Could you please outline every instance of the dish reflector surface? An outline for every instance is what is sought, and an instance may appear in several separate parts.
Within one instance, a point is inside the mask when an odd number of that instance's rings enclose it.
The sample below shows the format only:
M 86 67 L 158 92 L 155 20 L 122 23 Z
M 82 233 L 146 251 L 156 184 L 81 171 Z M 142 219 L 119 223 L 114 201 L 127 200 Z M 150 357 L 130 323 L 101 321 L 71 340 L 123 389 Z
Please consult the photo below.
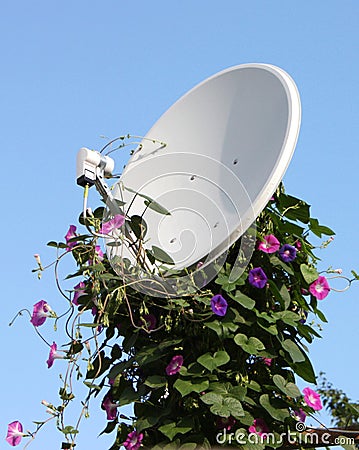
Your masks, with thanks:
M 246 64 L 227 69 L 209 78 L 192 89 L 169 108 L 146 135 L 146 139 L 154 139 L 166 143 L 165 148 L 145 139 L 130 160 L 114 190 L 115 197 L 126 202 L 125 211 L 130 215 L 143 215 L 148 227 L 144 246 L 149 249 L 154 245 L 164 250 L 174 261 L 173 269 L 183 269 L 201 261 L 207 264 L 219 256 L 246 231 L 267 204 L 284 175 L 294 151 L 299 131 L 301 110 L 299 95 L 295 84 L 288 74 L 278 67 L 265 64 Z M 123 189 L 122 186 L 148 196 L 170 211 L 171 215 L 164 215 L 144 206 L 143 198 Z M 126 249 L 111 247 L 110 252 L 135 260 Z

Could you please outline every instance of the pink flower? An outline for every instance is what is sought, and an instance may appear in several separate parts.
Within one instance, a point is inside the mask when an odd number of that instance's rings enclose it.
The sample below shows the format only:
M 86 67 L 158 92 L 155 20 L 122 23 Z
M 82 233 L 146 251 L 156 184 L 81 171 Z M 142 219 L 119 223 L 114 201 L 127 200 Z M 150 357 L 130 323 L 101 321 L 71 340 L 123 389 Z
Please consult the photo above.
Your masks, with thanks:
M 259 243 L 258 248 L 258 250 L 262 251 L 266 253 L 272 253 L 276 252 L 279 248 L 280 247 L 280 243 L 276 237 L 272 234 L 269 235 L 265 236 L 264 235 L 263 241 Z
M 69 229 L 65 236 L 67 247 L 66 251 L 70 251 L 71 249 L 77 245 L 77 242 L 75 241 L 71 241 L 71 242 L 69 241 L 77 236 L 76 231 L 77 229 L 75 225 L 70 225 Z
M 263 363 L 269 367 L 271 366 L 272 362 L 272 358 L 263 358 Z
M 23 432 L 23 428 L 22 424 L 18 421 L 14 421 L 8 425 L 8 429 L 7 433 L 6 440 L 11 446 L 15 446 L 19 445 L 23 436 L 26 436 Z
M 102 226 L 99 231 L 100 234 L 109 235 L 113 230 L 117 230 L 118 229 L 123 225 L 125 221 L 125 217 L 121 214 L 117 214 L 112 219 L 108 221 L 103 223 Z
M 222 417 L 218 417 L 216 423 L 217 429 L 225 429 L 229 432 L 236 423 L 236 420 L 231 416 L 227 418 Z
M 265 437 L 269 431 L 269 429 L 267 425 L 263 419 L 259 418 L 258 418 L 254 420 L 253 425 L 249 427 L 249 433 L 257 434 L 257 435 Z
M 78 298 L 84 295 L 86 295 L 85 290 L 86 284 L 82 281 L 75 286 L 74 287 L 75 292 L 74 295 L 72 302 L 74 305 L 78 306 Z
M 298 251 L 300 251 L 302 247 L 302 245 L 301 241 L 298 240 L 294 243 L 296 244 L 294 244 Z
M 95 254 L 98 260 L 101 261 L 104 259 L 104 253 L 102 251 L 101 247 L 98 245 L 96 245 L 95 248 Z
M 304 423 L 306 419 L 306 414 L 300 407 L 299 411 L 294 411 L 293 416 L 297 421 Z
M 177 355 L 173 357 L 170 362 L 166 368 L 166 372 L 169 376 L 177 374 L 181 368 L 183 363 L 183 358 L 181 355 Z
M 253 269 L 249 271 L 248 280 L 251 285 L 257 288 L 264 288 L 266 285 L 267 281 L 267 277 L 265 273 L 262 268 L 258 267 Z
M 324 276 L 319 276 L 317 280 L 312 283 L 309 287 L 309 290 L 311 294 L 319 300 L 321 300 L 325 298 L 329 293 L 330 289 L 330 287 L 327 280 Z
M 35 304 L 34 304 L 32 316 L 30 322 L 36 327 L 40 326 L 45 322 L 47 317 L 51 317 L 50 316 L 49 312 L 51 309 L 45 300 L 41 300 L 40 301 Z
M 310 388 L 308 387 L 307 387 L 303 389 L 304 399 L 305 403 L 314 410 L 317 411 L 322 409 L 322 404 L 320 399 L 320 395 Z
M 91 265 L 95 264 L 99 261 L 103 261 L 104 257 L 104 253 L 102 251 L 101 247 L 98 245 L 95 246 L 94 256 L 95 262 L 91 259 L 88 260 L 88 264 Z
M 55 359 L 61 359 L 65 358 L 63 356 L 58 354 L 57 351 L 57 345 L 54 341 L 53 343 L 50 347 L 49 357 L 47 361 L 48 368 L 51 368 L 53 364 Z
M 107 420 L 115 420 L 117 416 L 117 409 L 119 406 L 118 404 L 114 403 L 110 394 L 107 394 L 104 398 L 101 407 L 104 410 L 106 410 L 107 416 Z
M 227 305 L 228 307 L 227 301 L 222 297 L 223 296 L 219 294 L 214 296 L 213 296 L 211 300 L 211 308 L 214 314 L 215 314 L 219 316 L 225 316 L 225 315 L 227 311 Z
M 128 450 L 138 450 L 142 444 L 143 437 L 143 433 L 139 433 L 136 431 L 132 431 L 134 432 L 129 433 L 125 442 L 121 444 Z

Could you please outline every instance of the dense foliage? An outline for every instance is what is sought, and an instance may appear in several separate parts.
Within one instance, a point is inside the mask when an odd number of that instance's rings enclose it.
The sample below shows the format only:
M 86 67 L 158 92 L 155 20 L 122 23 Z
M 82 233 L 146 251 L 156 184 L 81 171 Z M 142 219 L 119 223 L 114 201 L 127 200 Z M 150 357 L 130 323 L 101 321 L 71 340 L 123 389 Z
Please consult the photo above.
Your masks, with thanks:
M 69 276 L 79 281 L 70 294 L 61 291 L 70 307 L 64 327 L 70 341 L 59 349 L 55 342 L 51 345 L 48 363 L 49 368 L 57 358 L 65 358 L 55 363 L 67 365 L 64 383 L 60 390 L 60 405 L 47 404 L 48 411 L 65 437 L 62 448 L 74 449 L 78 426 L 65 426 L 64 415 L 74 396 L 70 387 L 75 376 L 88 387 L 88 397 L 82 402 L 80 418 L 86 414 L 91 396 L 101 396 L 105 427 L 103 433 L 114 433 L 115 441 L 110 450 L 119 449 L 122 445 L 128 449 L 135 450 L 142 445 L 147 448 L 210 448 L 219 444 L 259 450 L 265 446 L 276 447 L 283 445 L 280 435 L 296 429 L 296 423 L 322 407 L 319 395 L 308 387 L 301 393 L 296 384 L 296 376 L 310 383 L 316 383 L 316 377 L 305 346 L 321 333 L 316 321 L 327 321 L 317 304 L 329 294 L 328 278 L 317 272 L 315 249 L 310 240 L 312 236 L 331 236 L 335 233 L 310 216 L 310 205 L 285 193 L 282 185 L 257 220 L 255 249 L 248 265 L 237 279 L 228 279 L 242 241 L 234 244 L 216 278 L 199 291 L 179 298 L 158 297 L 142 294 L 116 272 L 99 245 L 99 234 L 123 227 L 124 220 L 139 238 L 143 238 L 144 223 L 129 217 L 116 216 L 103 222 L 103 207 L 99 208 L 86 219 L 80 216 L 80 222 L 93 232 L 78 233 L 76 226 L 71 226 L 64 242 L 48 244 L 58 249 L 57 266 L 64 255 L 72 254 L 77 264 L 77 271 Z M 58 318 L 44 300 L 34 306 L 31 322 L 38 329 L 47 318 Z M 17 421 L 7 441 L 16 446 L 24 434 Z M 133 417 L 123 416 L 121 407 L 133 403 Z M 273 433 L 278 439 L 266 440 L 267 433 Z M 37 256 L 39 274 L 44 270 Z M 234 440 L 232 432 L 241 437 L 241 442 Z M 251 434 L 263 438 L 254 443 Z M 32 436 L 43 426 L 41 422 Z M 322 246 L 330 243 L 331 237 Z

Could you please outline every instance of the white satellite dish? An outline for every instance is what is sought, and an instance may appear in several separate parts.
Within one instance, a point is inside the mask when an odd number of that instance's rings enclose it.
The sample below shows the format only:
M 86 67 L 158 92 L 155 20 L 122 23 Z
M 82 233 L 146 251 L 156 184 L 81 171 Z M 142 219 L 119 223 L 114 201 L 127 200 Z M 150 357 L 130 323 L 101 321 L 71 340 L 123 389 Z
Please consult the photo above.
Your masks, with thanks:
M 227 69 L 214 75 L 193 88 L 169 108 L 150 130 L 139 148 L 131 158 L 113 192 L 114 197 L 126 202 L 125 211 L 130 215 L 142 215 L 148 225 L 148 230 L 144 246 L 150 250 L 153 245 L 162 249 L 174 260 L 173 269 L 183 269 L 199 262 L 209 263 L 218 257 L 243 234 L 267 204 L 284 175 L 293 154 L 299 131 L 301 114 L 300 99 L 295 83 L 285 71 L 272 65 L 264 64 L 244 64 Z M 135 195 L 133 191 L 151 198 L 170 211 L 171 215 L 162 215 L 144 206 L 143 197 Z M 108 248 L 108 254 L 126 256 L 134 261 L 134 256 L 121 246 Z M 155 145 L 149 139 L 165 142 L 166 146 Z M 124 191 L 123 186 L 132 189 Z

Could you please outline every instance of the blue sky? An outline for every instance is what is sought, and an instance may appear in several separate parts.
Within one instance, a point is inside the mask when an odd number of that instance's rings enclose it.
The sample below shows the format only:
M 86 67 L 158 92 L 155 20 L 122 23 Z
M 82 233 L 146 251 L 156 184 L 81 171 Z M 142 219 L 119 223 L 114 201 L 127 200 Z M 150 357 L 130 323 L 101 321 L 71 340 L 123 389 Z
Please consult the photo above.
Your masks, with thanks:
M 284 180 L 289 193 L 305 199 L 311 204 L 313 215 L 337 232 L 334 242 L 322 254 L 321 268 L 340 267 L 346 272 L 359 268 L 357 241 L 359 179 L 357 175 L 359 130 L 358 85 L 359 3 L 355 0 L 327 0 L 292 2 L 285 0 L 225 0 L 220 3 L 209 0 L 156 1 L 84 0 L 53 2 L 42 0 L 4 0 L 2 4 L 0 19 L 0 51 L 2 66 L 0 74 L 1 107 L 0 112 L 1 133 L 2 251 L 1 278 L 2 294 L 1 335 L 3 361 L 1 375 L 1 433 L 6 433 L 6 424 L 16 419 L 21 420 L 26 428 L 32 429 L 31 421 L 47 417 L 40 400 L 56 401 L 61 360 L 49 371 L 45 363 L 49 351 L 33 332 L 25 315 L 9 328 L 8 323 L 18 310 L 45 298 L 58 311 L 63 307 L 50 271 L 39 282 L 30 270 L 35 267 L 33 253 L 40 253 L 44 262 L 50 262 L 54 254 L 46 245 L 49 240 L 62 240 L 70 224 L 75 222 L 81 209 L 82 192 L 75 182 L 75 163 L 77 150 L 83 146 L 98 149 L 104 142 L 101 136 L 115 137 L 127 133 L 143 135 L 166 109 L 190 88 L 207 77 L 230 66 L 250 62 L 264 62 L 280 66 L 294 78 L 300 91 L 303 111 L 301 131 L 295 155 Z M 356 377 L 358 366 L 355 351 L 359 335 L 356 319 L 358 315 L 358 285 L 343 294 L 332 293 L 321 304 L 330 322 L 324 326 L 323 339 L 311 345 L 310 354 L 318 372 L 323 369 L 331 380 L 355 400 L 359 398 Z M 78 448 L 108 448 L 113 438 L 101 437 L 98 442 L 93 440 L 106 424 L 104 414 L 95 412 L 84 424 Z M 60 436 L 51 424 L 31 445 L 31 449 L 59 448 Z M 117 168 L 121 167 L 128 157 L 124 154 L 116 157 Z M 94 207 L 100 201 L 94 191 L 89 199 Z M 56 336 L 49 325 L 45 330 L 51 340 Z M 8 448 L 7 443 L 0 438 L 0 448 Z M 65 263 L 63 276 L 72 265 Z

